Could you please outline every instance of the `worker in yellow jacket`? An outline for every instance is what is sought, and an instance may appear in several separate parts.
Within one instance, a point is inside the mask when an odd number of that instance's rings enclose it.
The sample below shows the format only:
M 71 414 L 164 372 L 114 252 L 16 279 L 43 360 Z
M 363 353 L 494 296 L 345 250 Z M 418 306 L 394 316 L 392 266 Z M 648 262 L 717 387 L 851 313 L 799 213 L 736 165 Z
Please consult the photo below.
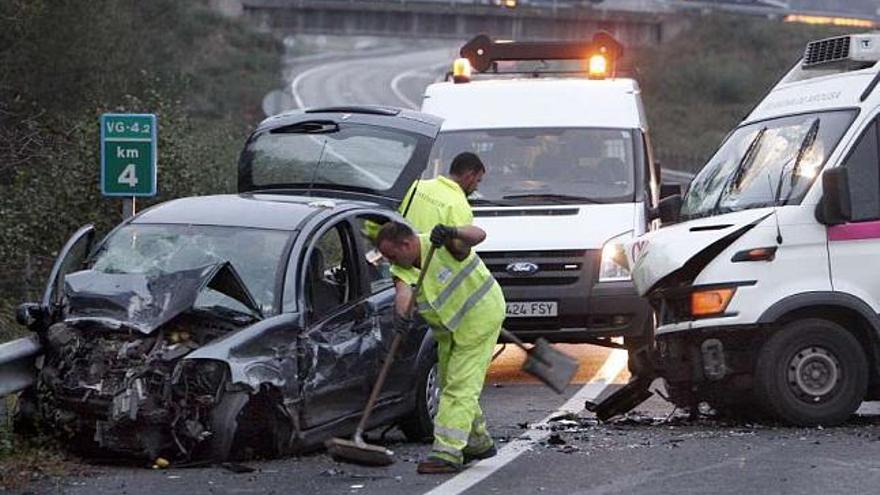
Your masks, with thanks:
M 425 275 L 416 306 L 419 313 L 432 328 L 435 339 L 438 343 L 438 362 L 441 380 L 441 392 L 437 415 L 434 421 L 434 442 L 430 455 L 418 465 L 418 472 L 423 474 L 456 473 L 470 460 L 490 457 L 496 454 L 494 443 L 487 430 L 485 419 L 479 405 L 479 399 L 493 350 L 505 317 L 505 302 L 501 288 L 472 248 L 485 239 L 485 231 L 470 225 L 454 227 L 440 224 L 434 227 L 429 234 L 416 234 L 407 224 L 389 221 L 378 233 L 375 243 L 381 252 L 398 270 L 418 270 L 422 268 L 431 244 L 438 246 Z M 405 315 L 412 295 L 411 285 L 400 278 L 396 282 L 398 315 Z

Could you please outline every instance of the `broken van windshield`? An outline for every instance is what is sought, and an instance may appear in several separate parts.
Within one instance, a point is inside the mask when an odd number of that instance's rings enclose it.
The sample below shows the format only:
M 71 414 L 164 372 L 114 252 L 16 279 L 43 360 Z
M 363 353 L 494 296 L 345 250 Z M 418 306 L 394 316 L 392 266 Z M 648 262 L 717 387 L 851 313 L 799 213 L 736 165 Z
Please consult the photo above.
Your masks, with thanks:
M 474 204 L 490 201 L 513 204 L 609 203 L 634 200 L 635 164 L 639 162 L 637 153 L 641 152 L 640 140 L 636 139 L 637 131 L 621 129 L 575 128 L 528 128 L 524 129 L 475 130 L 443 132 L 439 135 L 434 146 L 426 175 L 433 176 L 447 174 L 451 162 L 458 153 L 473 152 L 479 156 L 487 168 L 487 172 L 477 191 L 470 197 Z
M 93 260 L 91 268 L 99 272 L 123 274 L 163 275 L 202 267 L 224 261 L 230 262 L 259 306 L 263 314 L 271 313 L 274 308 L 276 274 L 280 260 L 290 233 L 282 231 L 234 227 L 160 224 L 129 224 L 115 232 L 106 242 Z M 223 306 L 240 311 L 249 311 L 244 305 L 217 291 L 209 290 L 195 305 L 204 307 Z
M 740 210 L 775 205 L 780 197 L 785 200 L 779 204 L 799 204 L 855 116 L 853 109 L 782 117 L 743 126 L 733 132 L 691 183 L 681 211 L 683 218 L 693 218 Z

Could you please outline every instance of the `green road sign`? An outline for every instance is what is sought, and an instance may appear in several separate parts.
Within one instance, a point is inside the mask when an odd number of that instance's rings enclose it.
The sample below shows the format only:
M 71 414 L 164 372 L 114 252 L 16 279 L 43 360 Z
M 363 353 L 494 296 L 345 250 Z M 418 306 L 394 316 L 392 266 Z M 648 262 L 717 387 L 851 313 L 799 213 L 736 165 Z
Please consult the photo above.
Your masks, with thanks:
M 104 196 L 155 196 L 157 191 L 157 128 L 155 114 L 103 114 L 100 119 L 101 125 L 101 191 Z

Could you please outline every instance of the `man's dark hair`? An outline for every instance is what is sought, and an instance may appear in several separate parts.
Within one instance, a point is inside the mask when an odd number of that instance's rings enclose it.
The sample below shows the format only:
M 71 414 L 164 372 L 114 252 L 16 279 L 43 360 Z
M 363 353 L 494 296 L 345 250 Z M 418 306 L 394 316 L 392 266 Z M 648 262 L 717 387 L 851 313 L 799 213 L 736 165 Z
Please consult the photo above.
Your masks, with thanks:
M 401 222 L 392 221 L 385 223 L 377 235 L 375 243 L 376 246 L 380 246 L 382 242 L 390 242 L 396 245 L 415 235 L 413 229 L 406 224 Z
M 476 154 L 469 152 L 464 152 L 457 155 L 453 160 L 450 167 L 450 174 L 454 176 L 461 176 L 469 173 L 478 172 L 485 172 L 485 166 Z

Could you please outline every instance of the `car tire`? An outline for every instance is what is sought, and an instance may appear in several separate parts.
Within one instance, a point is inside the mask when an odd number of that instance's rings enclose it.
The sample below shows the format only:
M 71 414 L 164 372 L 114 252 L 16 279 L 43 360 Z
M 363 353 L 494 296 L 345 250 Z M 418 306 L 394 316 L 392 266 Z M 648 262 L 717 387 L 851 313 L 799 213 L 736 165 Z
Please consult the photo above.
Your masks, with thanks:
M 435 359 L 423 359 L 418 370 L 416 405 L 415 410 L 402 420 L 399 425 L 407 439 L 412 442 L 427 443 L 433 441 L 433 421 L 438 408 L 440 395 L 438 366 Z
M 827 320 L 810 318 L 788 323 L 766 341 L 761 349 L 756 367 L 755 393 L 759 403 L 772 415 L 786 422 L 801 426 L 834 425 L 844 422 L 854 413 L 866 396 L 868 377 L 868 362 L 861 344 L 854 336 L 839 325 Z
M 239 417 L 250 399 L 247 392 L 240 391 L 238 392 L 224 392 L 219 403 L 210 412 L 210 428 L 211 434 L 204 449 L 199 457 L 216 462 L 224 462 L 233 458 L 233 449 L 235 445 L 238 429 Z

